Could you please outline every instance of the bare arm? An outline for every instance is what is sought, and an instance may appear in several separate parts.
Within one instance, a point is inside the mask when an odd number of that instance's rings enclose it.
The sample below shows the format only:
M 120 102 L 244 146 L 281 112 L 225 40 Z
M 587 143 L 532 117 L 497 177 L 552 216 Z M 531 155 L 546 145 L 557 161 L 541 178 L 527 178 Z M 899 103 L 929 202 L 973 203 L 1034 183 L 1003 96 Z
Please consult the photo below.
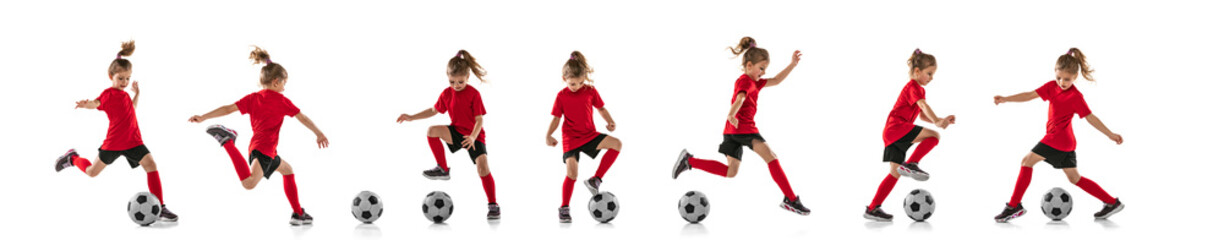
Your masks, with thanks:
M 189 120 L 189 122 L 198 123 L 210 119 L 227 115 L 232 113 L 238 111 L 238 106 L 232 104 L 222 106 L 203 115 L 198 115 L 192 116 Z
M 80 100 L 76 102 L 76 108 L 96 109 L 100 104 L 100 101 L 96 100 Z
M 730 121 L 732 126 L 738 128 L 738 120 L 735 116 L 738 112 L 746 99 L 746 94 L 741 92 L 741 93 L 737 94 L 736 99 L 731 106 L 730 112 L 727 117 L 727 120 Z
M 1118 144 L 1122 144 L 1123 140 L 1121 136 L 1113 132 L 1107 128 L 1095 114 L 1091 114 L 1085 117 L 1088 122 L 1091 125 L 1099 131 L 1107 136 L 1110 140 L 1114 141 Z
M 802 55 L 801 51 L 795 50 L 792 56 L 792 62 L 784 69 L 780 72 L 772 79 L 767 79 L 766 87 L 774 86 L 779 84 L 787 78 L 790 73 L 797 65 Z
M 316 135 L 317 139 L 317 143 L 320 148 L 325 148 L 329 146 L 329 142 L 325 135 L 320 131 L 310 118 L 302 113 L 298 113 L 295 117 L 297 119 L 306 127 L 310 130 Z
M 136 108 L 139 98 L 140 94 L 140 90 L 138 86 L 138 82 L 133 81 L 132 83 L 132 87 L 134 94 L 132 100 L 133 109 L 134 108 Z
M 606 128 L 610 131 L 615 131 L 616 127 L 615 121 L 614 121 L 610 115 L 610 114 L 606 108 L 599 108 L 598 110 L 600 114 L 607 124 Z
M 1024 92 L 1009 96 L 1003 97 L 1005 96 L 995 96 L 994 101 L 996 105 L 1007 102 L 1024 102 L 1032 100 L 1040 96 L 1034 91 L 1030 91 L 1028 92 Z
M 471 149 L 474 147 L 474 143 L 478 138 L 483 126 L 483 115 L 478 115 L 474 117 L 474 123 L 472 131 L 469 135 L 464 137 L 465 138 L 462 143 L 462 146 L 465 148 Z
M 925 99 L 917 100 L 916 104 L 920 107 L 921 111 L 920 115 L 923 120 L 929 122 L 933 123 L 937 126 L 941 128 L 945 128 L 949 125 L 955 123 L 955 116 L 951 115 L 941 118 L 937 117 L 933 110 L 925 101 Z
M 554 146 L 558 143 L 556 139 L 552 137 L 552 135 L 556 130 L 558 127 L 560 123 L 561 119 L 560 117 L 554 117 L 549 126 L 546 137 L 546 145 L 551 146 L 549 147 Z
M 411 121 L 430 118 L 430 117 L 434 116 L 438 113 L 435 108 L 430 108 L 420 112 L 416 114 L 411 115 L 407 114 L 401 114 L 397 121 L 398 122 Z

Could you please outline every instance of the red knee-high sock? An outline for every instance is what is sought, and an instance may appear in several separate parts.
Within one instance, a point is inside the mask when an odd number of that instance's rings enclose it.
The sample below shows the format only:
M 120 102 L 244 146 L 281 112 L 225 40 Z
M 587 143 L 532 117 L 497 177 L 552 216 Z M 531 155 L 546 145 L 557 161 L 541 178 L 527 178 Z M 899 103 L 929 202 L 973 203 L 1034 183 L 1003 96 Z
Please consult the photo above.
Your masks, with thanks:
M 594 175 L 596 177 L 602 179 L 604 175 L 610 167 L 615 161 L 618 155 L 619 155 L 619 151 L 612 149 L 608 149 L 602 158 L 597 170 Z
M 728 166 L 720 162 L 712 160 L 700 159 L 693 157 L 688 158 L 689 165 L 693 168 L 699 169 L 717 175 L 725 177 L 727 176 Z
M 490 174 L 481 177 L 482 184 L 484 188 L 488 202 L 489 203 L 496 203 L 496 196 L 494 179 L 492 175 Z
M 1022 197 L 1024 194 L 1031 181 L 1033 168 L 1022 165 L 1013 194 L 1008 204 L 1008 206 L 1014 207 L 1019 205 Z
M 147 182 L 149 190 L 152 194 L 156 196 L 161 204 L 164 205 L 166 204 L 163 197 L 162 192 L 161 183 L 158 171 L 153 171 L 151 172 L 147 172 Z
M 223 146 L 231 158 L 232 162 L 234 166 L 240 181 L 244 180 L 250 176 L 250 171 L 249 167 L 243 158 L 241 152 L 234 146 L 233 141 L 227 141 Z
M 877 207 L 881 205 L 882 203 L 890 193 L 896 184 L 899 179 L 888 173 L 880 184 L 874 197 L 871 203 L 868 207 L 873 210 Z
M 1081 177 L 1081 178 L 1075 185 L 1107 204 L 1116 204 L 1116 199 L 1111 196 L 1101 188 L 1098 184 L 1091 180 L 1085 177 Z
M 285 194 L 294 212 L 294 213 L 301 214 L 303 213 L 299 203 L 298 196 L 297 188 L 294 173 L 289 175 L 283 175 L 284 184 L 284 188 Z
M 906 163 L 916 163 L 920 162 L 922 158 L 936 146 L 939 142 L 938 138 L 931 137 L 923 140 L 915 149 Z
M 92 165 L 92 164 L 88 159 L 82 158 L 78 156 L 74 156 L 72 159 L 73 165 L 79 168 L 82 172 L 87 173 L 86 169 Z
M 795 196 L 790 186 L 786 176 L 779 164 L 779 160 L 775 159 L 768 164 L 769 166 L 770 173 L 773 179 L 787 198 L 794 201 L 796 197 Z
M 573 192 L 574 186 L 576 180 L 572 179 L 567 176 L 563 182 L 562 193 L 562 203 L 561 207 L 565 207 L 569 206 L 569 203 Z
M 449 170 L 446 159 L 445 155 L 445 151 L 443 147 L 443 143 L 441 139 L 437 137 L 429 137 L 427 140 L 429 145 L 436 160 L 438 166 L 445 170 Z

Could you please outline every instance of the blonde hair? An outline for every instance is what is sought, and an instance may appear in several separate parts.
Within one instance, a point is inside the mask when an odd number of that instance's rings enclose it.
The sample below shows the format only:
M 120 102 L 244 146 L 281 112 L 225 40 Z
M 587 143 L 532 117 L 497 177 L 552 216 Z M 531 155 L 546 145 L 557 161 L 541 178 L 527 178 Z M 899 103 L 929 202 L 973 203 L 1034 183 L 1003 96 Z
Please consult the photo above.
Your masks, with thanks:
M 266 64 L 261 68 L 260 83 L 265 86 L 269 86 L 275 83 L 275 80 L 279 79 L 283 80 L 288 78 L 286 69 L 281 65 L 271 61 L 269 53 L 265 50 L 254 45 L 254 50 L 251 51 L 249 57 L 255 64 Z
M 108 68 L 108 75 L 113 77 L 113 75 L 119 72 L 126 71 L 130 71 L 132 67 L 131 62 L 123 57 L 130 56 L 134 51 L 135 47 L 134 40 L 129 40 L 121 44 L 121 50 L 117 53 L 116 57 L 110 64 Z
M 586 81 L 593 82 L 593 79 L 589 78 L 589 74 L 593 73 L 593 69 L 589 66 L 584 56 L 581 52 L 577 51 L 571 52 L 569 60 L 566 61 L 563 67 L 563 78 L 569 78 L 586 77 Z
M 1070 48 L 1067 53 L 1059 57 L 1056 63 L 1056 70 L 1072 73 L 1076 73 L 1077 72 L 1089 81 L 1095 82 L 1095 80 L 1091 73 L 1095 71 L 1090 68 L 1082 51 L 1077 48 Z
M 769 55 L 768 51 L 757 46 L 756 41 L 750 37 L 746 36 L 741 39 L 737 45 L 730 47 L 728 47 L 734 55 L 738 56 L 743 55 L 741 66 L 747 66 L 748 62 L 759 63 L 765 61 L 769 61 Z
M 487 81 L 483 78 L 487 73 L 483 67 L 479 65 L 469 52 L 465 50 L 460 50 L 457 54 L 448 61 L 448 76 L 465 76 L 470 73 L 474 75 L 482 82 Z

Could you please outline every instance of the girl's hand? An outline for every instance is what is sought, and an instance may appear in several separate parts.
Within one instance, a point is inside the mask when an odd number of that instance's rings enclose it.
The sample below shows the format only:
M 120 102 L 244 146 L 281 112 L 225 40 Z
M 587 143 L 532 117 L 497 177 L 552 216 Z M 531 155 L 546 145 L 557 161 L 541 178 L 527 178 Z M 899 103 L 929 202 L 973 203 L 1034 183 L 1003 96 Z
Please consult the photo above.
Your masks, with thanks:
M 189 122 L 195 123 L 199 123 L 205 120 L 205 118 L 200 115 L 195 115 L 189 118 Z
M 955 115 L 949 115 L 944 118 L 949 124 L 955 124 Z
M 729 115 L 727 118 L 728 122 L 735 128 L 738 128 L 738 123 L 739 123 L 738 119 L 736 119 L 734 115 Z
M 555 147 L 556 146 L 558 142 L 555 138 L 551 136 L 547 136 L 546 141 L 546 145 L 551 147 Z
M 319 148 L 327 148 L 329 144 L 329 142 L 326 136 L 322 135 L 318 135 L 317 138 L 316 142 L 317 142 Z
M 1116 142 L 1119 145 L 1123 143 L 1123 139 L 1121 135 L 1114 133 L 1110 133 L 1112 134 L 1108 135 L 1109 139 Z
M 1007 101 L 1004 101 L 1004 97 L 999 95 L 995 95 L 997 96 L 994 96 L 994 104 L 997 105 L 1003 103 Z
M 87 108 L 87 106 L 90 102 L 90 100 L 78 100 L 80 101 L 76 101 L 76 107 L 74 108 Z
M 474 136 L 465 136 L 461 146 L 470 150 L 474 150 L 474 143 L 478 137 Z M 478 133 L 477 133 L 475 134 L 480 134 Z
M 794 65 L 798 63 L 801 59 L 802 53 L 798 50 L 793 51 L 792 60 L 791 64 Z
M 615 131 L 616 127 L 616 124 L 613 122 L 609 122 L 606 127 L 608 131 Z
M 406 121 L 410 121 L 414 120 L 411 115 L 406 114 L 402 114 L 398 117 L 397 122 L 397 123 L 401 123 Z
M 140 95 L 140 90 L 138 86 L 138 82 L 134 81 L 133 80 L 131 87 L 133 92 L 138 95 L 139 93 Z
M 942 119 L 938 119 L 935 123 L 936 126 L 942 129 L 946 129 L 946 127 L 950 124 L 948 120 L 949 119 L 944 118 Z

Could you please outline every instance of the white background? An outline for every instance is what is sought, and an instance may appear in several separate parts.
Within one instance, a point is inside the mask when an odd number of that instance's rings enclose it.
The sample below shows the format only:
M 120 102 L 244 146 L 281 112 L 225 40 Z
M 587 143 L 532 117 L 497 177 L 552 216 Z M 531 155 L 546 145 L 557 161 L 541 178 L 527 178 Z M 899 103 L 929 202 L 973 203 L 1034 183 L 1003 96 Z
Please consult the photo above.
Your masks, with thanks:
M 7 91 L 2 96 L 3 151 L 10 160 L 0 171 L 0 233 L 9 238 L 193 238 L 240 237 L 247 239 L 422 238 L 584 238 L 623 239 L 627 237 L 768 238 L 890 238 L 911 236 L 1026 238 L 1041 237 L 1119 237 L 1205 234 L 1218 211 L 1217 172 L 1219 160 L 1218 95 L 1222 57 L 1219 3 L 1163 1 L 1157 3 L 1041 1 L 1007 3 L 972 1 L 879 1 L 847 3 L 728 1 L 578 3 L 573 1 L 520 3 L 447 1 L 318 3 L 226 1 L 197 3 L 86 1 L 7 2 L 0 4 L 0 67 Z M 560 149 L 544 145 L 553 97 L 562 87 L 560 67 L 573 49 L 585 52 L 596 72 L 593 76 L 620 130 L 609 133 L 624 140 L 624 152 L 605 178 L 604 189 L 616 193 L 624 207 L 613 224 L 597 225 L 584 210 L 589 194 L 580 186 L 574 191 L 574 224 L 557 224 L 556 213 L 564 171 Z M 290 213 L 278 175 L 251 191 L 241 189 L 225 152 L 203 131 L 208 124 L 224 124 L 239 131 L 239 148 L 246 149 L 251 133 L 247 116 L 233 115 L 194 125 L 186 120 L 258 90 L 258 68 L 245 59 L 253 43 L 266 48 L 291 76 L 285 93 L 331 138 L 332 148 L 317 150 L 311 133 L 291 118 L 285 121 L 279 151 L 295 167 L 302 205 L 317 219 L 313 227 L 295 228 L 286 224 Z M 1031 91 L 1054 77 L 1053 63 L 1069 47 L 1081 47 L 1096 70 L 1097 83 L 1077 82 L 1094 113 L 1127 141 L 1119 146 L 1076 118 L 1080 172 L 1129 205 L 1109 221 L 1091 220 L 1101 204 L 1044 163 L 1038 165 L 1025 202 L 1031 213 L 1006 225 L 991 221 L 1011 194 L 1021 157 L 1043 136 L 1047 104 L 1041 101 L 993 106 L 991 96 Z M 105 71 L 122 41 L 136 39 L 133 77 L 143 88 L 137 112 L 144 139 L 159 164 L 167 204 L 182 217 L 179 223 L 142 228 L 130 223 L 121 207 L 134 192 L 147 191 L 144 173 L 116 163 L 92 180 L 74 169 L 52 172 L 53 159 L 71 147 L 93 160 L 108 123 L 103 112 L 73 109 L 73 101 L 95 97 L 110 84 Z M 725 49 L 747 34 L 774 56 L 768 77 L 789 64 L 789 52 L 799 48 L 806 56 L 784 84 L 762 91 L 757 119 L 796 191 L 813 213 L 805 218 L 777 208 L 781 196 L 760 158 L 747 154 L 737 179 L 723 179 L 696 170 L 671 181 L 669 171 L 679 149 L 688 148 L 699 157 L 723 160 L 717 149 L 739 62 Z M 419 172 L 435 165 L 423 136 L 428 125 L 447 124 L 446 116 L 404 124 L 393 122 L 397 115 L 428 109 L 446 85 L 445 62 L 459 49 L 468 49 L 488 70 L 490 82 L 474 84 L 484 94 L 491 168 L 496 179 L 504 219 L 494 224 L 484 221 L 484 193 L 465 152 L 448 156 L 455 175 L 451 181 L 426 181 Z M 892 223 L 871 223 L 860 216 L 887 169 L 881 161 L 881 130 L 887 114 L 907 79 L 905 61 L 916 46 L 938 57 L 939 71 L 927 90 L 928 101 L 940 115 L 957 114 L 958 123 L 941 132 L 944 138 L 922 163 L 933 179 L 919 183 L 903 178 L 883 207 L 898 218 Z M 1038 210 L 1040 194 L 1053 186 L 1069 189 L 1077 206 L 1064 224 L 1050 223 Z M 687 190 L 701 190 L 711 197 L 713 213 L 702 225 L 688 225 L 677 216 L 674 202 Z M 361 225 L 351 217 L 347 205 L 360 190 L 373 190 L 385 198 L 387 213 L 373 225 Z M 915 188 L 931 190 L 939 204 L 929 223 L 912 223 L 900 209 L 903 193 Z M 446 190 L 459 206 L 447 225 L 432 225 L 417 209 L 425 193 Z M 584 157 L 579 178 L 588 178 L 598 164 Z

